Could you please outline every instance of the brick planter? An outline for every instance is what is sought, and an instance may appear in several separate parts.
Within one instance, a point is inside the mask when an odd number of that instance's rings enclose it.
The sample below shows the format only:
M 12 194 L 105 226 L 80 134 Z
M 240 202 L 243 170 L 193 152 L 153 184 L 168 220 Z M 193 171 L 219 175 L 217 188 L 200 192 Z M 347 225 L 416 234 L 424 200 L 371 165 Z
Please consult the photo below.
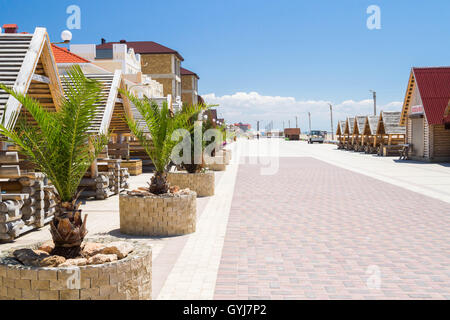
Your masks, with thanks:
M 169 196 L 146 196 L 144 197 L 121 194 L 119 198 L 120 220 L 120 231 L 125 234 L 134 235 L 157 236 L 172 236 L 188 234 L 195 232 L 196 226 L 196 193 L 192 191 L 188 194 Z
M 189 188 L 191 190 L 195 191 L 199 197 L 210 196 L 214 195 L 215 182 L 215 178 L 214 173 L 210 171 L 202 173 L 190 173 L 182 171 L 183 172 L 169 172 L 167 175 L 168 182 L 173 186 L 177 186 L 181 189 Z
M 12 250 L 3 254 L 3 258 L 0 257 L 0 300 L 94 300 L 151 300 L 152 264 L 152 252 L 150 247 L 140 244 L 135 246 L 135 251 L 125 258 L 119 261 L 98 265 L 92 265 L 76 267 L 60 267 L 50 268 L 28 267 L 6 257 L 11 255 Z

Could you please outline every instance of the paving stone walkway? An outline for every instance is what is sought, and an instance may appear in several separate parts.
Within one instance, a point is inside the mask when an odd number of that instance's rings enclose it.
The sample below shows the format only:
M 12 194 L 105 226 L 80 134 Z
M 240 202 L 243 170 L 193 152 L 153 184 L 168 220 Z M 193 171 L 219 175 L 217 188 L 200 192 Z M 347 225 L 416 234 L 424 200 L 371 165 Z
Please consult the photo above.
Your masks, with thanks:
M 450 299 L 450 204 L 308 157 L 281 158 L 277 174 L 269 176 L 260 175 L 260 165 L 241 164 L 238 172 L 215 290 L 214 299 L 410 299 L 427 298 Z

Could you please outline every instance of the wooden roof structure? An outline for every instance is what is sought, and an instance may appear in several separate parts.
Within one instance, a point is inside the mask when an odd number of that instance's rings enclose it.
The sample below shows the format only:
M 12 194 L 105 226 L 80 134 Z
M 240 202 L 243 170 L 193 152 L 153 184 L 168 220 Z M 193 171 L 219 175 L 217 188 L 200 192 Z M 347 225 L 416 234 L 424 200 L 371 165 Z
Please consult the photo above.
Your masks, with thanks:
M 406 125 L 406 122 L 415 94 L 420 98 L 415 101 L 420 104 L 423 109 L 424 116 L 429 125 L 440 125 L 449 120 L 444 121 L 444 115 L 450 99 L 450 88 L 448 84 L 450 83 L 450 67 L 425 67 L 421 68 L 413 67 L 411 70 L 402 110 L 402 115 L 400 121 L 401 126 Z
M 353 134 L 354 122 L 355 117 L 347 117 L 345 125 L 344 134 L 348 135 L 352 135 Z
M 336 131 L 336 135 L 343 135 L 345 130 L 345 121 L 338 121 L 337 129 Z
M 97 114 L 89 131 L 94 134 L 104 134 L 110 131 L 113 133 L 129 133 L 130 131 L 127 124 L 124 119 L 125 115 L 129 117 L 133 118 L 133 114 L 129 100 L 121 97 L 119 90 L 118 88 L 125 89 L 121 70 L 117 70 L 113 73 L 95 74 L 84 74 L 87 78 L 99 81 L 102 85 L 102 98 L 97 104 Z M 66 90 L 68 86 L 67 77 L 61 75 L 61 83 Z
M 379 120 L 379 115 L 375 116 L 367 116 L 365 120 L 364 128 L 363 133 L 365 135 L 376 135 L 377 131 L 377 128 Z
M 10 87 L 17 92 L 29 95 L 37 100 L 46 109 L 55 111 L 59 110 L 60 104 L 60 99 L 63 93 L 56 64 L 52 53 L 51 44 L 46 29 L 38 27 L 33 34 L 0 33 L 0 82 Z M 21 110 L 21 103 L 4 91 L 0 89 L 0 116 L 4 121 L 4 125 L 14 126 L 17 113 L 21 117 L 27 118 L 27 110 Z
M 353 134 L 362 135 L 364 132 L 364 126 L 367 116 L 356 116 L 354 119 L 354 125 Z
M 380 114 L 378 123 L 377 128 L 376 134 L 395 135 L 402 135 L 400 134 L 406 135 L 406 127 L 400 125 L 400 120 L 403 112 L 389 111 L 382 111 Z

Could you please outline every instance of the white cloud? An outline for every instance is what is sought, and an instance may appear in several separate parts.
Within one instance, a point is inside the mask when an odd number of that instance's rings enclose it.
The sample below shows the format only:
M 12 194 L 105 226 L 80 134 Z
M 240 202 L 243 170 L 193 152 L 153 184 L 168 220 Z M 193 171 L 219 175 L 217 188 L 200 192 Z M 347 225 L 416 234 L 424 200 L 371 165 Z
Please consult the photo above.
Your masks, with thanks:
M 307 131 L 309 127 L 308 122 L 308 112 L 311 112 L 312 125 L 313 129 L 330 130 L 330 124 L 329 101 L 317 100 L 298 101 L 293 97 L 269 96 L 263 96 L 256 92 L 237 92 L 231 95 L 217 96 L 213 93 L 207 94 L 202 96 L 208 104 L 219 104 L 218 111 L 219 115 L 224 118 L 228 123 L 241 122 L 249 122 L 254 126 L 257 120 L 262 120 L 262 128 L 272 120 L 274 123 L 274 128 L 282 129 L 284 121 L 287 128 L 289 119 L 291 122 L 291 127 L 295 126 L 295 116 L 299 116 L 299 125 L 303 131 Z M 345 119 L 348 116 L 373 114 L 373 100 L 368 99 L 359 101 L 347 100 L 337 104 L 333 104 L 333 110 L 334 126 L 336 127 L 337 121 Z M 393 101 L 385 105 L 378 105 L 376 110 L 393 111 L 397 110 L 400 111 L 402 107 L 402 102 Z

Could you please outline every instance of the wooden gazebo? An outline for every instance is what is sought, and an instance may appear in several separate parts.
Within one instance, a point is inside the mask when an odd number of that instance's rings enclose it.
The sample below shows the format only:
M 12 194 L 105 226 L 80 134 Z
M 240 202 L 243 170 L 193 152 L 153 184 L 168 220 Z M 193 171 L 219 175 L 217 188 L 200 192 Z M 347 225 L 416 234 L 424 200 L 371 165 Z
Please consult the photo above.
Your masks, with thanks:
M 380 139 L 377 138 L 377 129 L 379 118 L 379 116 L 367 116 L 365 120 L 365 121 L 361 142 L 361 144 L 364 149 L 365 154 L 366 153 L 377 153 L 377 149 L 380 143 Z
M 338 121 L 337 129 L 336 131 L 336 135 L 338 143 L 338 149 L 344 149 L 345 145 L 345 137 L 346 137 L 344 133 L 345 131 L 345 121 Z
M 33 166 L 26 159 L 22 157 L 18 148 L 2 139 L 0 155 L 0 240 L 12 240 L 24 233 L 43 226 L 52 219 L 55 211 L 55 196 L 54 187 L 50 185 L 43 174 L 35 171 Z M 14 90 L 34 98 L 46 109 L 52 111 L 58 111 L 60 107 L 60 99 L 63 93 L 49 38 L 45 28 L 36 28 L 33 34 L 0 33 L 0 82 L 10 87 Z M 14 97 L 10 96 L 7 92 L 0 90 L 0 115 L 4 125 L 10 128 L 15 127 L 17 119 L 21 119 L 30 123 L 35 123 L 31 116 Z
M 401 112 L 397 112 L 393 111 L 385 112 L 381 111 L 377 127 L 377 134 L 380 140 L 380 144 L 378 152 L 379 155 L 387 156 L 392 154 L 399 155 L 400 151 L 405 143 L 406 128 L 404 126 L 400 126 Z
M 356 118 L 352 117 L 347 117 L 345 124 L 344 134 L 345 136 L 345 149 L 348 150 L 353 150 L 353 139 L 354 119 Z
M 367 116 L 357 116 L 354 118 L 354 122 L 352 138 L 353 150 L 356 151 L 363 151 L 363 149 L 361 143 L 363 135 L 365 121 Z

